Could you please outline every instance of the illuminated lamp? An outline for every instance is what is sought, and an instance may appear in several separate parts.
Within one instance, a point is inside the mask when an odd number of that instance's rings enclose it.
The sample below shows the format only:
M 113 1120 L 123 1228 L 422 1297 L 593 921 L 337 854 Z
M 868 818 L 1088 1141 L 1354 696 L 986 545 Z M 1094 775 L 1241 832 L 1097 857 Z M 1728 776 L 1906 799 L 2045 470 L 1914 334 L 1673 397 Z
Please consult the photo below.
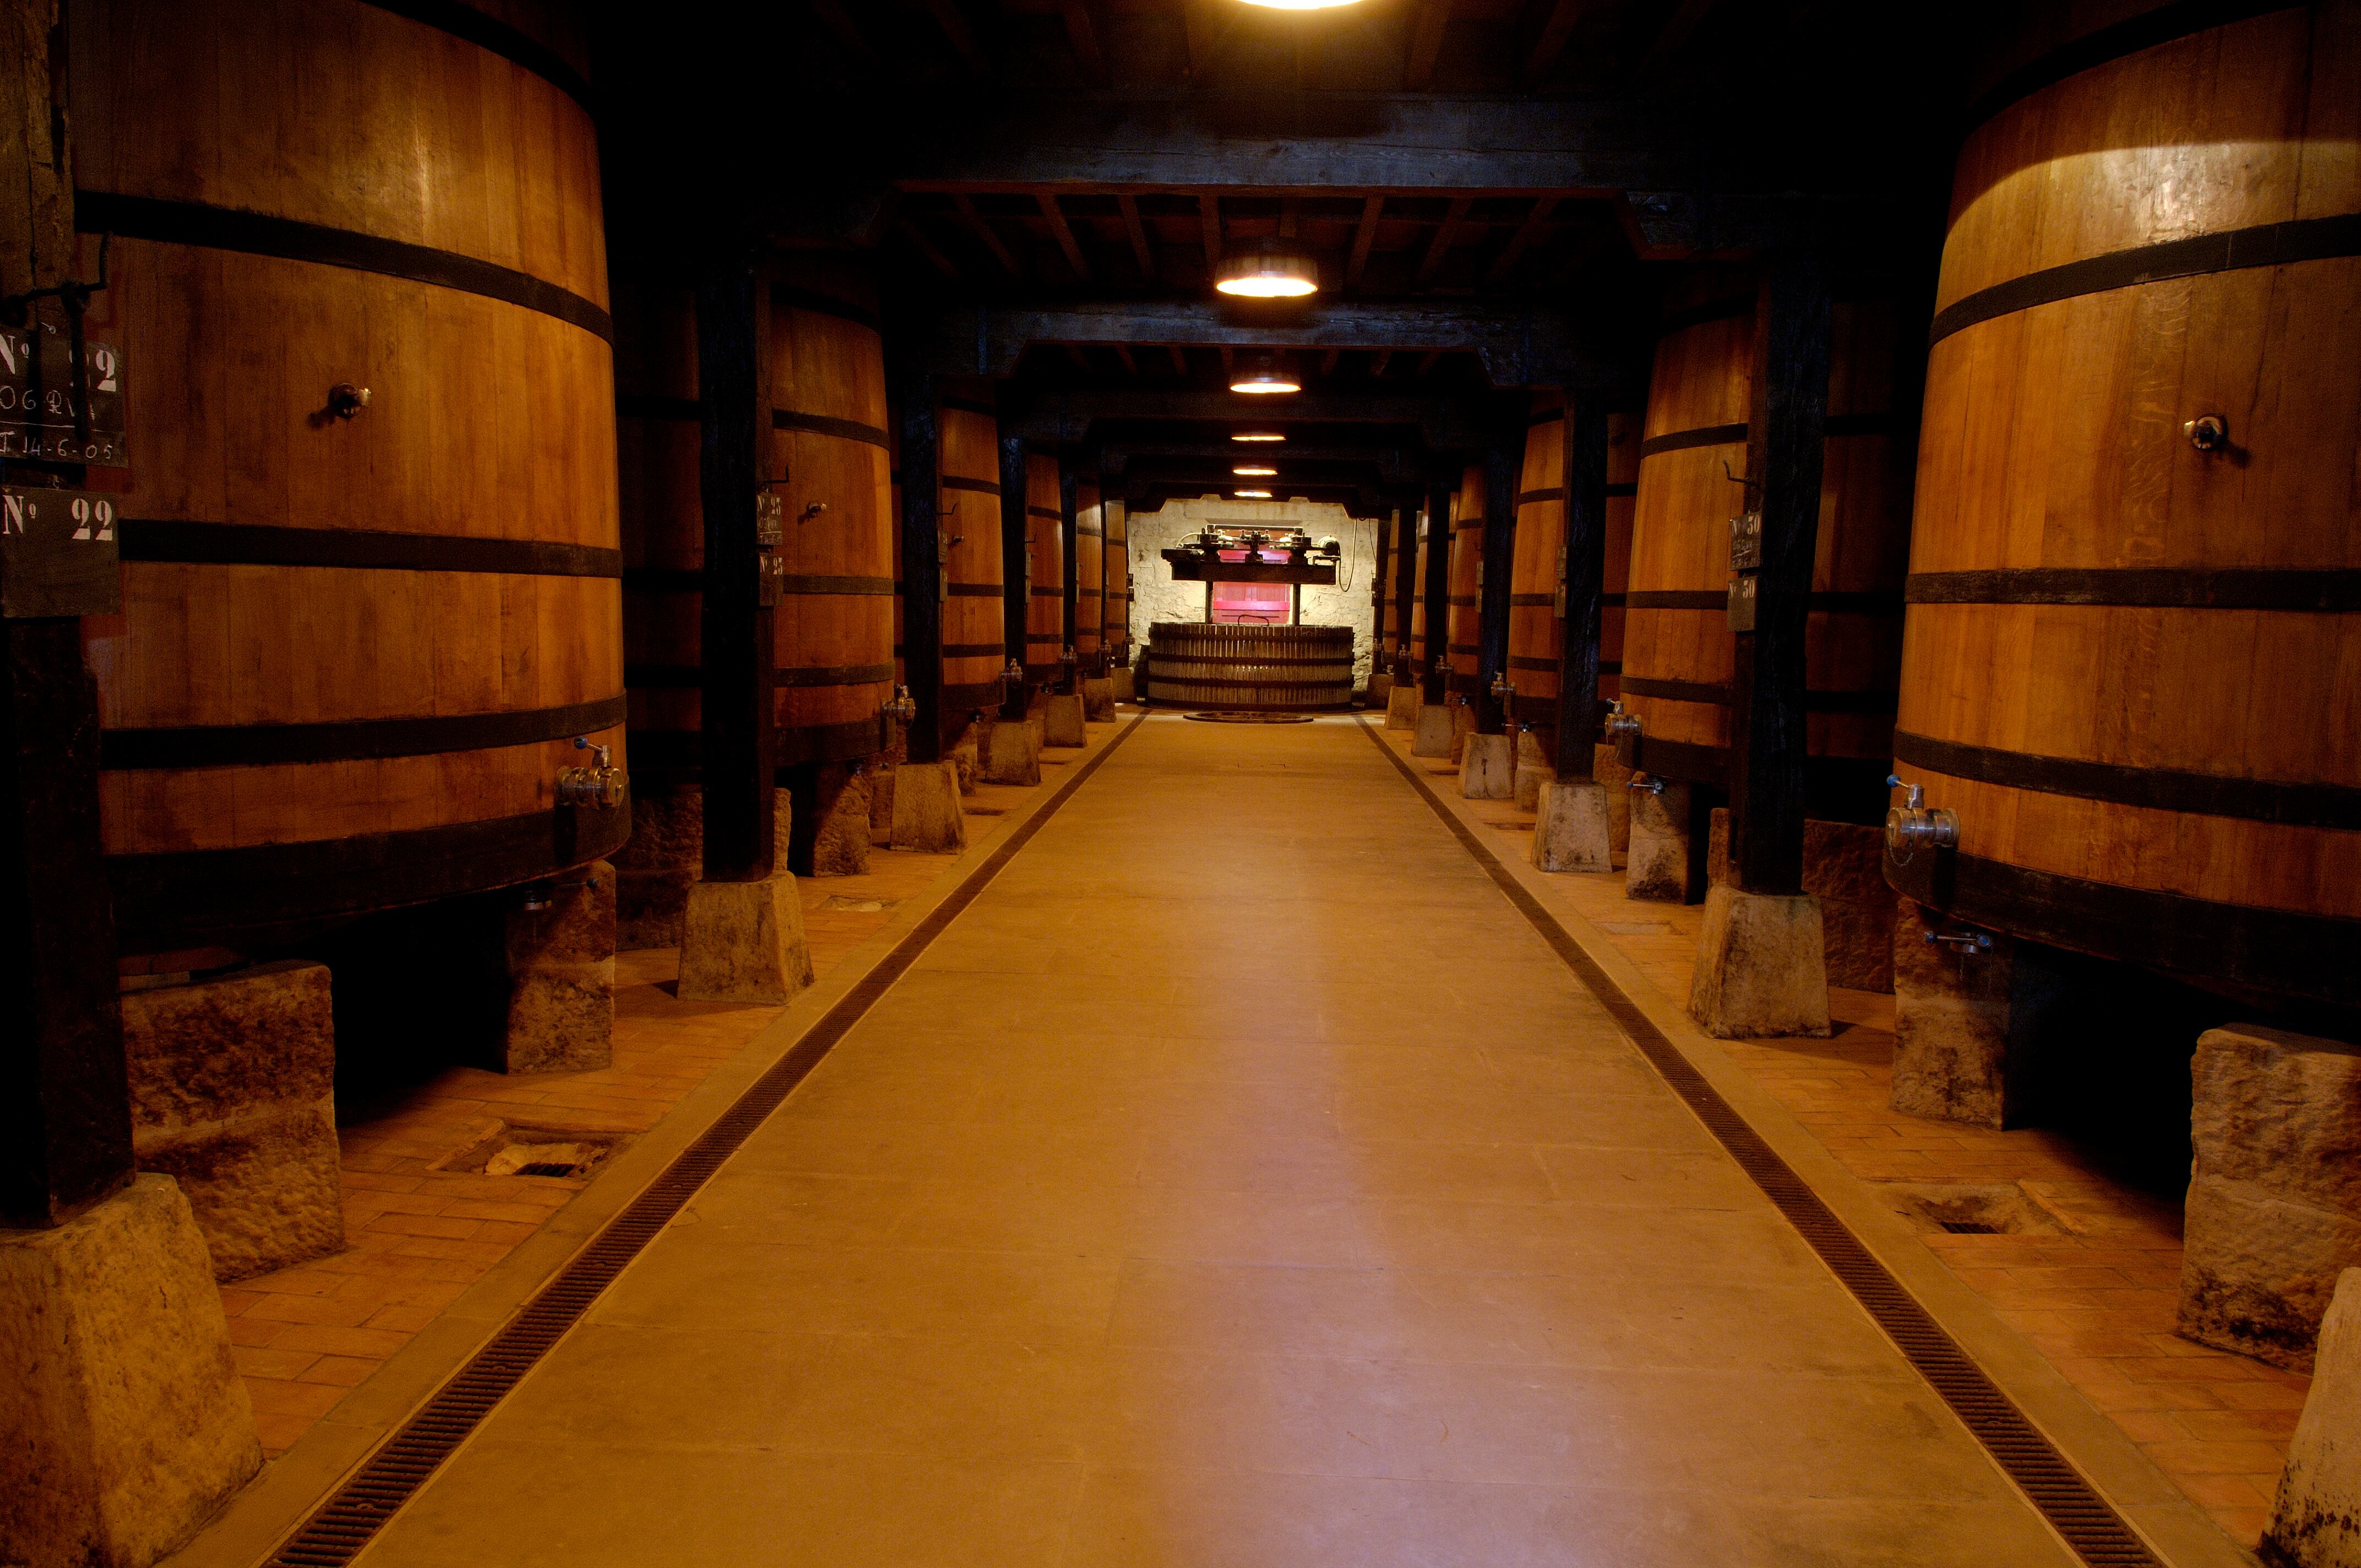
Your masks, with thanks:
M 1312 257 L 1282 242 L 1266 239 L 1248 248 L 1222 258 L 1215 269 L 1214 283 L 1216 291 L 1231 296 L 1259 299 L 1298 299 L 1318 291 L 1317 266 Z

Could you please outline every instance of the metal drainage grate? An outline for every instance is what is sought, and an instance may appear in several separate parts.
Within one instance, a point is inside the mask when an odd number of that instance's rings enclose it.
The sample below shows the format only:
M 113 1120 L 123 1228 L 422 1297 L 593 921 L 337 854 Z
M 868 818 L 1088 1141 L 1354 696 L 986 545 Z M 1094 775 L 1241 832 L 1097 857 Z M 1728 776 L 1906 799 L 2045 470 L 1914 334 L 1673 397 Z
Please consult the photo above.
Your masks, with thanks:
M 1665 1081 L 1778 1209 L 2075 1553 L 2095 1568 L 2162 1568 L 2146 1544 L 1817 1196 L 1674 1047 L 1669 1039 L 1448 808 L 1431 787 L 1363 720 L 1371 739 L 1557 955 L 1605 1007 Z
M 1268 724 L 1292 724 L 1312 722 L 1312 716 L 1305 714 L 1248 710 L 1209 710 L 1187 713 L 1184 717 L 1191 720 L 1213 722 Z
M 280 1568 L 338 1568 L 350 1562 L 710 1178 L 1082 784 L 1144 720 L 1143 715 L 1065 782 L 1039 812 L 1024 823 L 791 1048 L 658 1176 L 439 1390 L 268 1561 Z

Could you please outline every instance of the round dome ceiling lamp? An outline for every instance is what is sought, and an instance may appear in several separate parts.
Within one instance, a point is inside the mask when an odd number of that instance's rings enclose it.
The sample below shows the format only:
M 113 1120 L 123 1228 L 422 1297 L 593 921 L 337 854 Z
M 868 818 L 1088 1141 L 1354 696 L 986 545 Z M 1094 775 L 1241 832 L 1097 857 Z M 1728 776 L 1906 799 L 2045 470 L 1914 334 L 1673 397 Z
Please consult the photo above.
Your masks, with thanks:
M 1255 395 L 1293 394 L 1301 391 L 1301 381 L 1274 354 L 1260 354 L 1253 356 L 1241 364 L 1229 386 L 1234 393 Z
M 1242 250 L 1224 256 L 1216 266 L 1214 285 L 1218 292 L 1238 297 L 1264 299 L 1297 299 L 1315 293 L 1319 287 L 1316 263 L 1312 256 L 1282 241 L 1266 238 Z
M 1275 477 L 1278 472 L 1277 467 L 1262 465 L 1246 464 L 1234 466 L 1233 472 L 1235 476 L 1246 477 Z
M 1230 438 L 1235 443 L 1283 443 L 1287 438 L 1283 433 L 1268 431 L 1235 432 Z
M 1271 498 L 1271 493 L 1268 489 L 1244 488 L 1234 489 L 1232 493 L 1235 499 L 1267 499 Z
M 1243 3 L 1261 8 L 1298 11 L 1330 9 L 1358 3 L 1358 0 L 1243 0 Z

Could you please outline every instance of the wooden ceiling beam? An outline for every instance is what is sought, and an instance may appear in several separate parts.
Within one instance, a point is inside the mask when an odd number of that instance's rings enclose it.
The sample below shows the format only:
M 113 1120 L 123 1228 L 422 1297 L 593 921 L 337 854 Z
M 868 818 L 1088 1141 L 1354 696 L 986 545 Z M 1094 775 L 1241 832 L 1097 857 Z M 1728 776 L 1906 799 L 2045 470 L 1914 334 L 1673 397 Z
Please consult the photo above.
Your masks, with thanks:
M 958 0 L 928 0 L 928 8 L 971 73 L 980 79 L 991 75 L 991 61 L 958 5 Z
M 1437 228 L 1416 274 L 1416 285 L 1422 288 L 1430 284 L 1444 264 L 1455 234 L 1472 204 L 1472 197 L 1459 196 L 1452 198 L 1446 214 Z
M 1115 353 L 1127 374 L 1137 378 L 1139 374 L 1139 368 L 1129 347 L 1122 345 L 1115 345 Z
M 1179 345 L 1166 345 L 1167 351 L 1176 373 L 1184 378 L 1191 372 L 1186 349 Z
M 1341 358 L 1342 350 L 1331 348 L 1322 356 L 1321 373 L 1323 377 L 1331 376 L 1336 371 Z
M 1405 85 L 1415 92 L 1431 88 L 1442 43 L 1453 9 L 1452 0 L 1419 0 L 1411 27 L 1404 77 Z
M 1486 274 L 1484 284 L 1487 289 L 1498 289 L 1505 283 L 1559 203 L 1560 197 L 1549 196 L 1537 199 L 1526 217 Z
M 1187 52 L 1188 72 L 1193 78 L 1204 75 L 1235 24 L 1235 5 L 1226 5 L 1224 0 L 1181 0 L 1183 39 Z
M 1151 246 L 1139 212 L 1137 198 L 1129 193 L 1118 196 L 1118 205 L 1127 237 L 1143 281 L 1152 283 L 1159 280 Z
M 896 228 L 919 252 L 922 256 L 949 280 L 956 283 L 963 283 L 965 280 L 958 267 L 907 217 L 897 220 Z
M 1558 63 L 1581 16 L 1587 8 L 1587 0 L 1553 0 L 1548 15 L 1536 37 L 1521 72 L 1521 84 L 1529 89 L 1540 83 Z
M 1429 374 L 1441 361 L 1445 351 L 1440 350 L 1432 350 L 1422 356 L 1414 372 L 1414 376 L 1422 378 Z
M 812 9 L 818 17 L 851 53 L 865 64 L 876 64 L 879 59 L 877 51 L 850 16 L 840 0 L 812 0 Z
M 1638 69 L 1648 70 L 1662 63 L 1686 46 L 1714 8 L 1718 0 L 1680 0 L 1641 58 Z
M 976 208 L 971 197 L 964 192 L 950 193 L 953 205 L 962 219 L 1012 279 L 1022 280 L 1024 271 L 1014 254 Z
M 1070 343 L 1063 345 L 1068 356 L 1074 366 L 1086 374 L 1093 373 L 1093 367 L 1086 353 L 1081 345 Z
M 1097 26 L 1086 0 L 1060 0 L 1060 7 L 1069 40 L 1079 65 L 1086 77 L 1093 82 L 1104 84 L 1107 79 L 1107 63 L 1099 39 Z
M 1044 191 L 1036 192 L 1037 203 L 1053 235 L 1079 280 L 1088 282 L 1092 278 L 1091 269 L 1075 236 L 1060 208 L 1056 194 Z
M 1364 198 L 1362 211 L 1356 224 L 1346 269 L 1346 289 L 1357 288 L 1367 263 L 1385 203 L 1383 195 L 1370 195 Z
M 1380 349 L 1372 354 L 1369 365 L 1369 375 L 1373 379 L 1382 378 L 1386 373 L 1390 362 L 1393 351 L 1389 349 Z
M 1199 195 L 1201 235 L 1209 279 L 1221 260 L 1224 241 L 1218 195 L 1208 192 Z

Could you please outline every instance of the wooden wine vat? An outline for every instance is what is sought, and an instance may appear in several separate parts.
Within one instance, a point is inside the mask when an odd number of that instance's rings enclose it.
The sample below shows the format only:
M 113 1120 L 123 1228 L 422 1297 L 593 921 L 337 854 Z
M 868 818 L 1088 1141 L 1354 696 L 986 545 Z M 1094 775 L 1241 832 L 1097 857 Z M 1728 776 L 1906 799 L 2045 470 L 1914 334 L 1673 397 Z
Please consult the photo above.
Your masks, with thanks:
M 1430 647 L 1426 587 L 1431 548 L 1436 547 L 1433 536 L 1447 536 L 1447 521 L 1424 513 L 1416 527 L 1414 581 L 1410 622 L 1410 639 L 1412 654 L 1412 677 L 1422 682 L 1433 672 L 1434 657 L 1443 651 L 1439 646 Z
M 996 708 L 1004 699 L 1003 674 L 1007 661 L 996 411 L 981 398 L 945 396 L 939 403 L 938 448 L 940 525 L 945 541 L 946 596 L 942 608 L 942 690 L 940 709 L 946 743 L 955 740 L 978 712 Z
M 1337 711 L 1350 707 L 1353 685 L 1353 632 L 1350 628 L 1157 622 L 1150 627 L 1145 700 L 1152 704 L 1234 711 Z
M 1063 673 L 1060 656 L 1065 644 L 1063 583 L 1063 543 L 1060 476 L 1055 456 L 1028 453 L 1026 459 L 1028 588 L 1026 646 L 1022 661 L 1027 685 L 1036 686 L 1059 680 Z
M 1102 658 L 1105 557 L 1103 507 L 1097 485 L 1080 481 L 1076 488 L 1074 645 L 1079 663 L 1078 669 L 1086 674 L 1104 674 Z
M 1130 619 L 1131 581 L 1126 505 L 1119 496 L 1109 495 L 1103 499 L 1104 521 L 1104 591 L 1103 613 L 1103 640 L 1104 657 L 1110 668 L 1125 667 L 1130 663 Z
M 1728 619 L 1730 518 L 1744 510 L 1748 431 L 1754 330 L 1752 279 L 1717 269 L 1675 292 L 1657 347 L 1639 458 L 1618 694 L 1642 725 L 1638 758 L 1645 773 L 1718 785 L 1727 775 L 1733 635 Z M 1890 298 L 1841 291 L 1835 307 L 1822 486 L 1806 642 L 1806 808 L 1816 818 L 1861 823 L 1882 815 L 1898 668 L 1900 585 L 1910 519 L 1905 468 L 1911 434 L 1894 402 L 1898 317 Z
M 884 749 L 882 708 L 893 695 L 895 513 L 883 358 L 873 286 L 850 262 L 807 253 L 785 259 L 771 284 L 767 356 L 774 465 L 783 479 L 780 597 L 774 620 L 776 757 L 780 768 L 866 757 Z
M 2031 91 L 1985 101 L 1959 161 L 1929 353 L 1895 755 L 1897 773 L 1959 817 L 1959 849 L 1887 858 L 1893 885 L 1959 919 L 2268 995 L 2361 1003 L 2361 720 L 2353 708 L 2361 653 L 2361 321 L 2360 173 L 2348 154 L 2361 130 L 2361 8 L 2346 4 L 2290 6 L 2172 38 L 2077 71 L 2050 71 L 2030 51 Z
M 132 463 L 123 500 L 124 613 L 85 624 L 104 729 L 101 801 L 116 922 L 129 950 L 304 928 L 366 911 L 532 880 L 608 855 L 629 832 L 629 810 L 559 806 L 555 788 L 579 736 L 622 752 L 624 717 L 614 380 L 597 148 L 576 38 L 548 31 L 528 64 L 394 9 L 360 5 L 258 8 L 211 0 L 93 0 L 70 10 L 80 226 L 115 236 L 90 327 L 122 343 L 128 362 Z M 333 406 L 341 384 L 368 390 L 367 406 Z
M 1484 470 L 1480 465 L 1468 465 L 1464 470 L 1461 486 L 1455 496 L 1449 543 L 1448 610 L 1445 641 L 1450 670 L 1445 690 L 1473 701 L 1479 689 L 1481 571 L 1485 522 L 1486 492 Z
M 1563 393 L 1546 391 L 1534 393 L 1518 486 L 1509 632 L 1508 678 L 1516 689 L 1510 717 L 1554 732 L 1565 624 L 1562 598 L 1566 527 L 1567 410 Z

